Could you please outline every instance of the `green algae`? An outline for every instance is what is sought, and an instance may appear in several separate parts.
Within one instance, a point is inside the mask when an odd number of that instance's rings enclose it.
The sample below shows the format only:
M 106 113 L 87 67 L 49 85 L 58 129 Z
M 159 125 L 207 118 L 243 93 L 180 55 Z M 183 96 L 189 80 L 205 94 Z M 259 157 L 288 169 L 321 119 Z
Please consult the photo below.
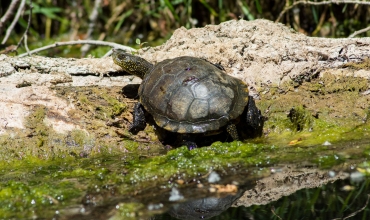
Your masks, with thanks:
M 0 196 L 4 202 L 0 209 L 1 216 L 13 217 L 52 216 L 56 211 L 81 201 L 86 192 L 102 192 L 105 186 L 116 186 L 115 195 L 120 195 L 128 198 L 143 190 L 154 186 L 167 188 L 176 183 L 176 180 L 183 179 L 185 183 L 196 178 L 202 178 L 212 170 L 223 170 L 227 167 L 258 167 L 262 168 L 272 164 L 301 161 L 310 161 L 326 168 L 342 163 L 346 157 L 331 151 L 328 146 L 318 147 L 299 147 L 281 146 L 264 143 L 257 143 L 236 141 L 229 143 L 216 142 L 210 146 L 189 151 L 185 146 L 169 151 L 164 155 L 153 157 L 145 156 L 145 153 L 138 153 L 113 154 L 103 156 L 86 158 L 77 158 L 69 155 L 62 159 L 47 160 L 36 158 L 28 158 L 12 163 L 12 167 L 5 163 L 0 166 L 0 183 L 1 187 Z M 120 205 L 119 216 L 137 216 L 143 205 L 136 205 L 124 203 Z M 43 212 L 47 206 L 50 213 Z M 14 212 L 19 213 L 14 216 Z
M 3 218 L 30 218 L 37 216 L 43 212 L 49 212 L 43 208 L 56 204 L 60 207 L 66 206 L 65 201 L 69 203 L 71 199 L 78 197 L 81 192 L 74 189 L 73 184 L 68 182 L 62 182 L 46 183 L 35 181 L 24 182 L 14 181 L 0 182 L 1 191 L 0 189 L 0 216 Z M 49 216 L 55 214 L 50 210 Z
M 87 189 L 94 191 L 107 185 L 116 185 L 120 194 L 130 194 L 134 191 L 142 190 L 155 182 L 164 182 L 175 174 L 182 178 L 186 179 L 196 176 L 200 173 L 206 173 L 210 170 L 219 168 L 226 163 L 232 163 L 235 161 L 217 159 L 217 155 L 226 154 L 228 159 L 234 157 L 244 149 L 244 156 L 250 156 L 262 150 L 256 146 L 247 147 L 238 142 L 229 146 L 223 146 L 219 143 L 209 149 L 200 149 L 193 152 L 188 150 L 184 147 L 171 151 L 167 155 L 151 158 L 142 159 L 136 155 L 131 156 L 125 155 L 125 161 L 121 160 L 122 155 L 112 158 L 107 157 L 87 158 L 81 158 L 77 159 L 71 156 L 67 157 L 62 160 L 52 160 L 48 161 L 35 158 L 26 158 L 15 163 L 11 168 L 6 164 L 0 167 L 1 173 L 1 186 L 0 197 L 5 205 L 1 206 L 0 211 L 1 216 L 12 217 L 52 216 L 53 212 L 46 213 L 42 212 L 45 207 L 50 207 L 49 210 L 57 210 L 62 208 L 69 204 L 79 201 Z M 205 155 L 210 155 L 205 160 L 201 157 Z M 254 163 L 258 160 L 249 160 L 249 163 Z M 195 165 L 202 162 L 201 166 Z M 13 213 L 20 213 L 16 215 Z

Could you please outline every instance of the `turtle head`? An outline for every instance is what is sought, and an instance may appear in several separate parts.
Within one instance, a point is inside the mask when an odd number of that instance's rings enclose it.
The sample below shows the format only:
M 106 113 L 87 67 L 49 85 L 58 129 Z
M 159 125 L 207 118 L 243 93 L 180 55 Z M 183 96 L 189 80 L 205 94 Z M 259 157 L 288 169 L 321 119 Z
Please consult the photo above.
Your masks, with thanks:
M 133 75 L 143 78 L 147 72 L 148 73 L 153 68 L 153 64 L 150 63 L 141 57 L 135 56 L 122 50 L 116 49 L 112 49 L 113 53 L 112 56 L 114 63 L 118 65 L 125 71 Z

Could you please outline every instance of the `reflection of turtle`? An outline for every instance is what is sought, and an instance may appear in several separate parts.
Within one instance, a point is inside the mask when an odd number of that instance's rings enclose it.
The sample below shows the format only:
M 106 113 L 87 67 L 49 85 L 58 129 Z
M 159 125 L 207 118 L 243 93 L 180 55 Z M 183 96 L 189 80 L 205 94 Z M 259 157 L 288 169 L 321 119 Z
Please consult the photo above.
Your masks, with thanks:
M 169 210 L 168 214 L 178 219 L 184 219 L 188 220 L 197 219 L 207 219 L 215 216 L 219 216 L 223 212 L 227 210 L 234 202 L 242 196 L 245 190 L 239 190 L 236 194 L 223 195 L 223 196 L 219 195 L 216 197 L 209 197 L 191 200 L 181 203 L 173 205 Z
M 139 57 L 114 49 L 113 52 L 113 59 L 116 64 L 120 66 L 126 71 L 143 79 L 139 89 L 139 93 L 140 101 L 135 105 L 134 114 L 134 121 L 129 131 L 134 133 L 145 128 L 146 123 L 144 109 L 152 115 L 156 124 L 168 131 L 182 134 L 186 134 L 187 144 L 189 148 L 196 147 L 195 143 L 190 142 L 191 134 L 205 134 L 214 133 L 223 129 L 227 130 L 234 140 L 239 139 L 238 130 L 253 136 L 261 135 L 262 131 L 263 121 L 260 111 L 256 107 L 254 101 L 248 94 L 248 90 L 247 85 L 240 80 L 226 74 L 218 67 L 202 59 L 186 56 L 165 60 L 154 65 Z M 239 122 L 243 122 L 243 127 L 236 129 Z

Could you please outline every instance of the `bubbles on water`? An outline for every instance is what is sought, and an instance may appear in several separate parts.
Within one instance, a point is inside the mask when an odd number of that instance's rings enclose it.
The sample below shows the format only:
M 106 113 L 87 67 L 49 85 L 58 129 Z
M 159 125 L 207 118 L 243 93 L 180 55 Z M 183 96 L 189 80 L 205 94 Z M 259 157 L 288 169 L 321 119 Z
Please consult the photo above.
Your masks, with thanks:
M 170 193 L 169 201 L 178 201 L 184 199 L 184 197 L 177 188 L 172 188 L 171 192 Z
M 350 174 L 350 177 L 351 181 L 358 182 L 360 182 L 364 180 L 364 174 L 360 172 L 354 172 Z
M 210 183 L 214 183 L 220 181 L 221 179 L 219 175 L 219 174 L 214 171 L 212 171 L 209 176 L 208 178 L 208 182 Z
M 336 176 L 336 172 L 334 171 L 329 171 L 328 174 L 330 177 L 335 177 Z
M 279 173 L 283 171 L 283 169 L 282 168 L 278 168 L 272 167 L 274 168 L 270 168 L 270 171 L 273 175 L 275 173 Z
M 86 212 L 85 208 L 82 207 L 80 210 L 80 213 L 83 214 Z
M 153 211 L 154 210 L 158 210 L 162 208 L 163 208 L 164 205 L 161 203 L 157 204 L 149 204 L 147 208 L 149 209 L 147 210 Z

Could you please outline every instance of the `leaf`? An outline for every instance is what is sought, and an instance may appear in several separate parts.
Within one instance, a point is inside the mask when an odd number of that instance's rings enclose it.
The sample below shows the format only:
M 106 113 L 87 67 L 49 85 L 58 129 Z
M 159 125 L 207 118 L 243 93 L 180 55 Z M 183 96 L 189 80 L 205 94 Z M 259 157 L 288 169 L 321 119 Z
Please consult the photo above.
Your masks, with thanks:
M 122 15 L 121 16 L 121 17 L 114 29 L 114 33 L 117 33 L 121 27 L 122 24 L 126 18 L 130 16 L 133 12 L 133 9 L 131 9 L 129 10 Z
M 262 8 L 259 0 L 255 0 L 256 8 L 259 14 L 262 14 Z
M 169 9 L 170 10 L 177 21 L 181 21 L 180 20 L 177 14 L 174 9 L 174 8 L 170 2 L 168 1 L 170 0 L 164 0 L 165 4 Z
M 255 18 L 254 17 L 250 12 L 247 6 L 243 4 L 242 6 L 242 10 L 245 15 L 247 16 L 248 20 L 254 20 Z
M 311 9 L 312 9 L 312 13 L 314 18 L 315 23 L 318 24 L 318 19 L 319 21 L 318 14 L 318 13 L 315 7 L 312 6 Z
M 213 16 L 218 16 L 218 13 L 204 0 L 200 0 L 200 4 L 201 2 L 209 11 Z

